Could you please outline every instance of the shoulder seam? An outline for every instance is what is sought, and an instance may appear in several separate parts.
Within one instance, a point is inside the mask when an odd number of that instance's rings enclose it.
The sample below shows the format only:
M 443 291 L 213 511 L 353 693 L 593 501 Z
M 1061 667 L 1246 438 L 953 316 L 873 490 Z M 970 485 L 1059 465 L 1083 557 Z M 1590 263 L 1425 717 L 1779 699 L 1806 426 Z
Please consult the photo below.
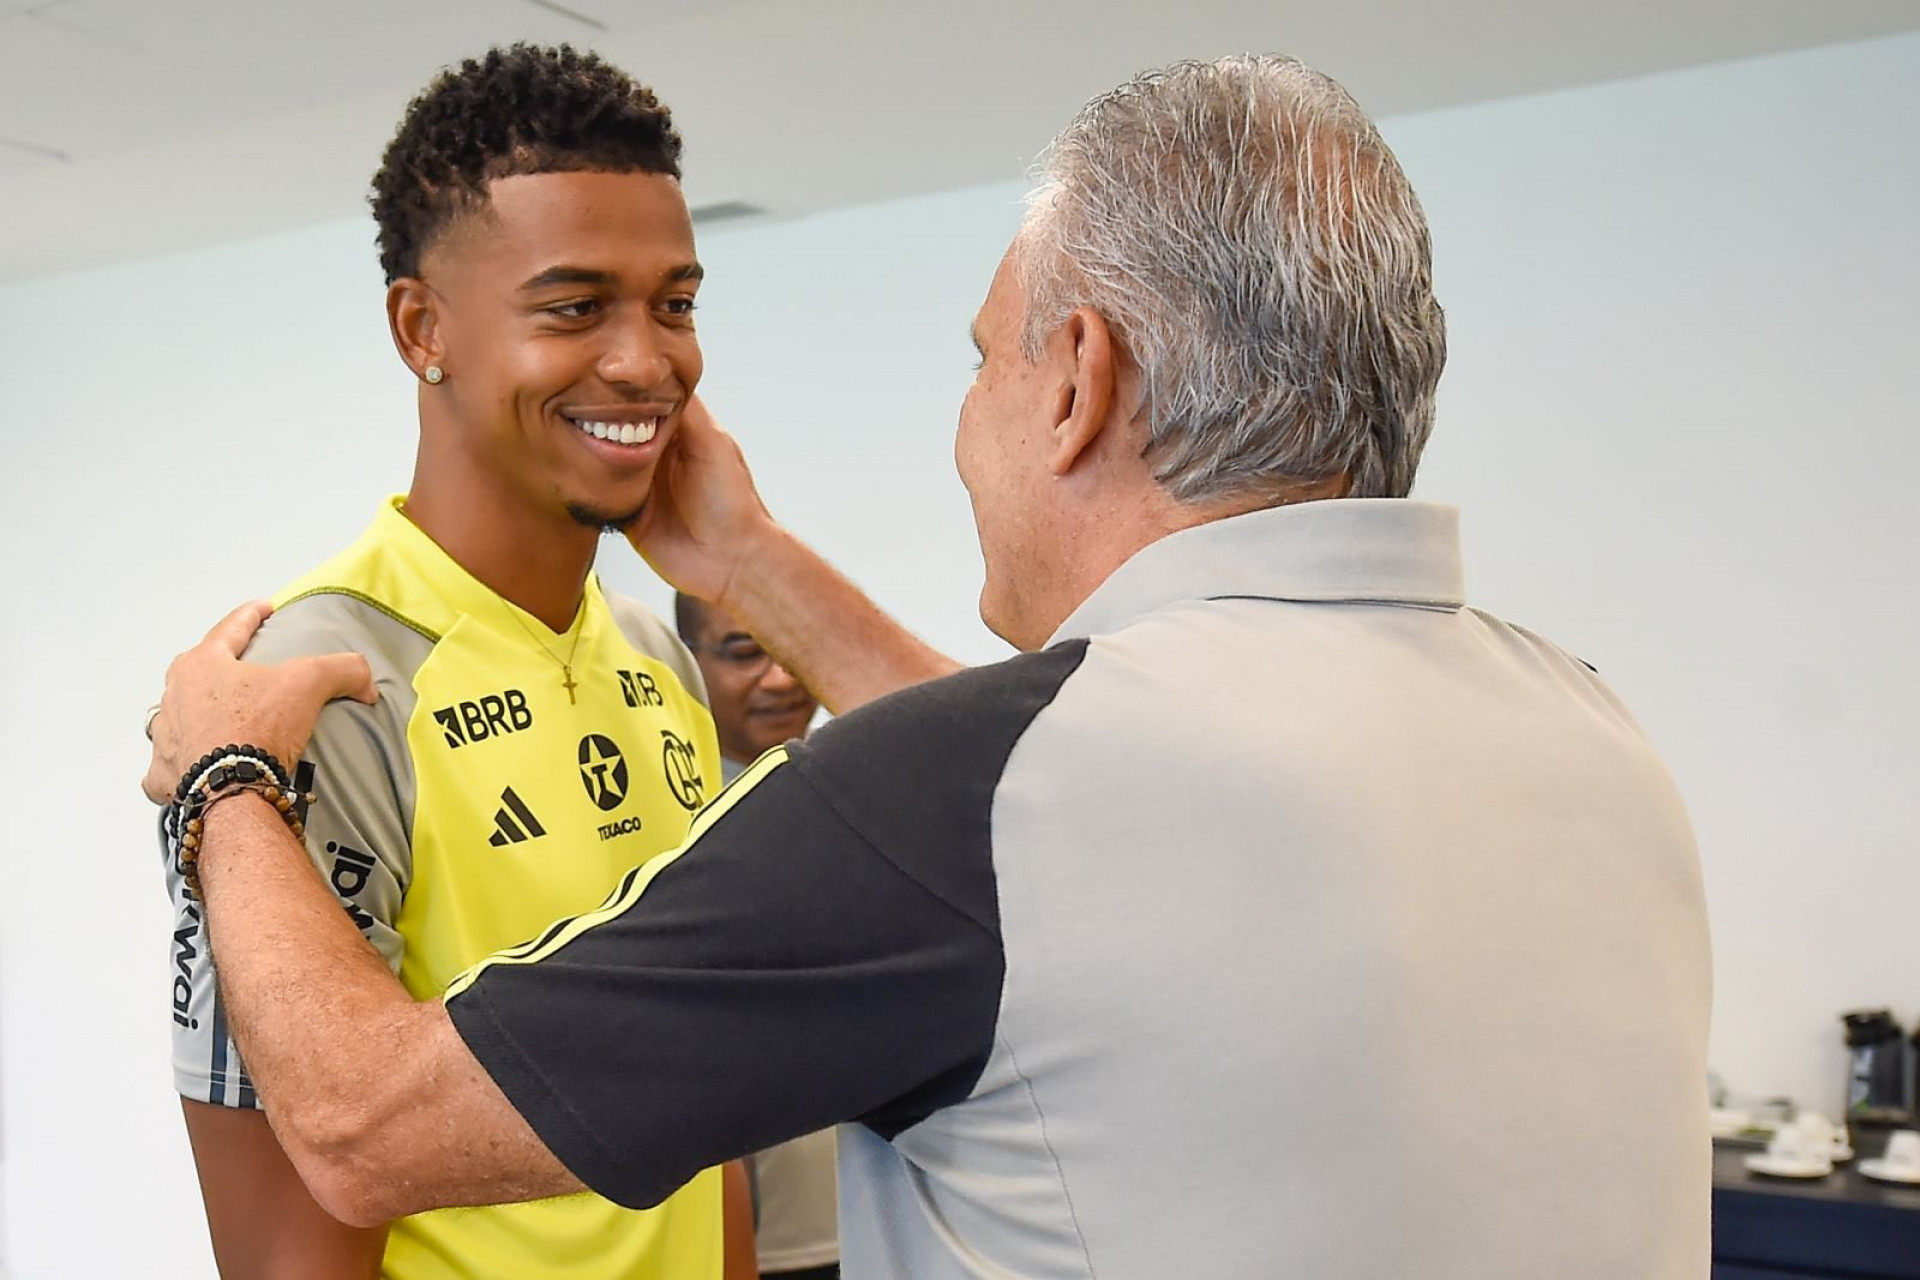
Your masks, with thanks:
M 415 632 L 437 646 L 443 636 L 420 623 L 404 615 L 381 601 L 366 593 L 340 586 L 314 587 L 283 602 L 276 611 L 283 610 L 301 601 L 317 596 L 334 595 L 346 597 L 364 604 Z
M 864 830 L 853 822 L 843 809 L 805 766 L 803 757 L 789 755 L 784 765 L 795 769 L 797 775 L 828 812 L 876 858 L 922 893 L 987 937 L 996 948 L 1004 953 L 1004 942 L 998 929 L 980 920 L 977 916 L 931 886 L 880 848 Z M 991 866 L 992 849 L 986 851 Z
M 991 924 L 938 890 L 883 849 L 851 816 L 811 766 L 809 745 L 802 741 L 797 752 L 791 750 L 786 762 L 835 818 L 882 862 L 930 897 L 983 932 L 1004 955 L 1004 940 L 996 910 Z M 1045 698 L 1030 710 L 999 761 L 988 800 L 984 852 L 992 879 L 998 884 L 998 871 L 993 843 L 993 811 L 1011 759 L 1037 719 L 1054 704 L 1065 684 L 1084 664 L 1090 645 L 1085 639 L 1075 639 L 1026 656 L 1037 662 L 1050 660 L 1064 664 L 1066 669 L 1052 681 Z M 948 679 L 965 678 L 965 671 Z

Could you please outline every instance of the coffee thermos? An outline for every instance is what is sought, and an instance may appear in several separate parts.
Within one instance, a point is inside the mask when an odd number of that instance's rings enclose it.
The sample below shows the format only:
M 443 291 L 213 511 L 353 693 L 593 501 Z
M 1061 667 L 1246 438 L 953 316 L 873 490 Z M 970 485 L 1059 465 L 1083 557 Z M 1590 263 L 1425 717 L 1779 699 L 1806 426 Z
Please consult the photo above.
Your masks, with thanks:
M 1854 1146 L 1862 1147 L 1862 1134 L 1877 1134 L 1914 1126 L 1913 1077 L 1909 1066 L 1910 1047 L 1903 1029 L 1887 1009 L 1852 1011 L 1842 1015 L 1848 1052 L 1848 1074 L 1845 1096 L 1845 1119 L 1854 1136 Z M 1913 1049 L 1920 1049 L 1920 1032 L 1916 1033 Z

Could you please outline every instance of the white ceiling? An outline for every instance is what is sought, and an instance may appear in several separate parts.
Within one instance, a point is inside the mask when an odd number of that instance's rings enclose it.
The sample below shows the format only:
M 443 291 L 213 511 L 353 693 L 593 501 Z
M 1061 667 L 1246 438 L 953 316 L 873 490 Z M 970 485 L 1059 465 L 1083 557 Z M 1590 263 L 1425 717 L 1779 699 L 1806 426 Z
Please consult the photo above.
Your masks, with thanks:
M 687 136 L 687 190 L 694 205 L 744 199 L 778 216 L 1015 176 L 1084 99 L 1146 65 L 1249 49 L 1295 52 L 1338 77 L 1379 117 L 1920 28 L 1920 5 L 1908 0 L 1210 0 L 1104 0 L 1099 5 L 1002 0 L 338 0 L 0 0 L 0 281 L 56 272 L 353 216 L 402 106 L 442 64 L 512 38 L 593 46 L 661 91 Z

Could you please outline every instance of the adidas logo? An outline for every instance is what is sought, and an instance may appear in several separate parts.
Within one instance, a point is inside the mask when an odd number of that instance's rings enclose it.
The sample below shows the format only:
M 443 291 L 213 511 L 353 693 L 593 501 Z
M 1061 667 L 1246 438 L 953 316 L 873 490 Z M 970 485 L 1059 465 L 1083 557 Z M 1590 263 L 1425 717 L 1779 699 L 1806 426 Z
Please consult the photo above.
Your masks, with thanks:
M 502 807 L 494 816 L 495 831 L 488 841 L 491 846 L 499 848 L 512 844 L 523 843 L 545 835 L 546 831 L 531 811 L 512 788 L 508 786 L 501 795 Z

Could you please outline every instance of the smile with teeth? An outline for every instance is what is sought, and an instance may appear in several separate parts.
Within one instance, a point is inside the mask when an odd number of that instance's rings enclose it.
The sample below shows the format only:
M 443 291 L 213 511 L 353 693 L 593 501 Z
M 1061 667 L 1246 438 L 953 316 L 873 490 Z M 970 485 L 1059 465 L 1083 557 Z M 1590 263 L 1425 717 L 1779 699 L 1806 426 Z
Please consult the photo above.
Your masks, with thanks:
M 598 439 L 621 444 L 631 445 L 648 443 L 655 437 L 659 423 L 658 417 L 633 421 L 572 420 L 579 430 Z

